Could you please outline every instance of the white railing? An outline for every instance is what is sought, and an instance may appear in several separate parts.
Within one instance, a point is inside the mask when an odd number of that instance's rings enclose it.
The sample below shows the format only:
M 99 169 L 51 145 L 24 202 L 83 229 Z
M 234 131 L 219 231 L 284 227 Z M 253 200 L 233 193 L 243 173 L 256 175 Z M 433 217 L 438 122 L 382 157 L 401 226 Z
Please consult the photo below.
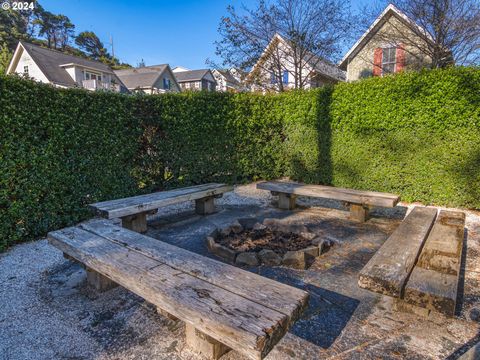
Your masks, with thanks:
M 98 80 L 83 80 L 82 84 L 83 88 L 90 90 L 103 90 L 120 91 L 120 87 L 118 85 L 100 81 Z

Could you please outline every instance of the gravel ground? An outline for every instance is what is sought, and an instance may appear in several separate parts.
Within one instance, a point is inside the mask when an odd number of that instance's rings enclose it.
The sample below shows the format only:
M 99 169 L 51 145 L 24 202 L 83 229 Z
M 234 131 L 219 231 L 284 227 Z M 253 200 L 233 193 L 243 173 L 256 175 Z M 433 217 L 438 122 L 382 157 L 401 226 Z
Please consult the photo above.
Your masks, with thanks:
M 302 222 L 315 231 L 324 233 L 338 241 L 334 249 L 318 259 L 309 269 L 304 271 L 281 268 L 254 268 L 250 270 L 309 291 L 311 297 L 310 306 L 303 316 L 269 355 L 268 359 L 454 359 L 480 339 L 480 215 L 474 212 L 467 212 L 466 254 L 460 292 L 463 296 L 456 319 L 449 319 L 434 313 L 427 320 L 416 315 L 392 312 L 390 299 L 361 289 L 356 284 L 358 272 L 399 223 L 414 204 L 402 204 L 394 209 L 375 211 L 371 220 L 364 224 L 350 222 L 340 203 L 300 198 L 300 204 L 309 207 L 290 212 L 281 212 L 270 206 L 272 199 L 269 193 L 256 190 L 254 184 L 238 187 L 217 201 L 220 212 L 206 217 L 194 215 L 191 203 L 185 203 L 168 207 L 150 219 L 149 235 L 210 257 L 204 245 L 204 236 L 216 226 L 231 222 L 238 217 L 253 216 L 261 217 L 274 216 L 284 217 L 286 221 Z M 170 320 L 158 314 L 153 306 L 121 287 L 100 294 L 87 286 L 85 271 L 78 264 L 65 260 L 60 252 L 43 240 L 15 246 L 0 257 L 0 359 L 196 359 L 201 358 L 184 346 L 184 324 Z M 221 359 L 245 359 L 233 350 Z M 328 206 L 328 208 L 310 207 L 316 205 Z

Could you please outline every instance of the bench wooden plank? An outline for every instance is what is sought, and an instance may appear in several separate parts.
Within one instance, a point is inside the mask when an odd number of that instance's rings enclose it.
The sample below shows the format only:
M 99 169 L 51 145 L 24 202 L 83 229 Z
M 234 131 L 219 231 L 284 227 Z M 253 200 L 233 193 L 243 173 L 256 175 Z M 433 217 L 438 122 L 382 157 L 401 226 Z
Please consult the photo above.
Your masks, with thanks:
M 458 283 L 458 275 L 445 274 L 434 270 L 430 270 L 415 266 L 405 287 L 404 301 L 409 304 L 415 305 L 430 310 L 436 311 L 450 316 L 454 316 L 456 304 Z
M 142 195 L 126 198 L 118 199 L 90 204 L 89 206 L 94 209 L 103 217 L 111 219 L 112 218 L 122 217 L 157 209 L 161 207 L 191 200 L 196 200 L 208 197 L 217 196 L 233 190 L 233 186 L 222 184 L 211 183 L 201 185 Z
M 101 219 L 88 222 L 80 225 L 84 229 L 136 251 L 198 278 L 235 293 L 252 301 L 280 312 L 288 316 L 292 322 L 299 317 L 308 304 L 308 293 L 304 291 L 269 279 L 258 275 L 177 247 L 113 225 L 107 221 Z
M 435 219 L 437 211 L 435 208 L 419 207 L 415 207 L 360 272 L 358 285 L 361 287 L 376 292 L 394 297 L 400 297 L 404 288 L 406 282 L 417 260 L 423 244 L 429 233 Z
M 463 246 L 465 214 L 460 212 L 441 210 L 422 250 L 417 263 L 405 287 L 404 302 L 451 316 L 455 315 L 455 311 L 460 270 L 460 265 Z
M 439 214 L 438 218 L 433 227 L 431 232 L 426 241 L 420 255 L 416 266 L 426 269 L 435 270 L 446 274 L 457 275 L 460 269 L 460 261 L 463 244 L 464 232 L 465 214 L 461 212 L 446 211 L 442 210 Z
M 48 238 L 51 244 L 98 272 L 171 314 L 187 322 L 206 334 L 252 359 L 262 359 L 283 336 L 288 329 L 288 316 L 244 298 L 205 281 L 164 264 L 147 256 L 80 228 L 73 227 L 49 233 Z
M 388 207 L 394 207 L 400 201 L 400 197 L 394 194 L 357 190 L 319 185 L 309 185 L 298 183 L 272 181 L 267 182 L 262 182 L 257 184 L 257 188 L 274 192 L 292 194 L 299 196 L 303 196 L 325 198 L 338 200 L 356 204 L 361 204 L 373 206 Z

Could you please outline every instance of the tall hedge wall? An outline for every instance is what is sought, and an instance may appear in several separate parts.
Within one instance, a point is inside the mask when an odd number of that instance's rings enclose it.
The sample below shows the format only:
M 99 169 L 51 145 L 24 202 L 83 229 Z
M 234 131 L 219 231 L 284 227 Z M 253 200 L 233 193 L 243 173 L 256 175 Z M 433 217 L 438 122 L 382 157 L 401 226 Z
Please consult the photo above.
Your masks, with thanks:
M 444 70 L 410 73 L 309 91 L 298 91 L 275 95 L 204 93 L 171 94 L 155 96 L 131 96 L 75 90 L 62 90 L 11 77 L 0 77 L 0 249 L 17 242 L 41 236 L 49 230 L 72 224 L 91 215 L 85 204 L 139 193 L 213 181 L 234 183 L 285 176 L 307 182 L 398 193 L 404 200 L 459 207 L 480 208 L 480 69 L 453 68 Z

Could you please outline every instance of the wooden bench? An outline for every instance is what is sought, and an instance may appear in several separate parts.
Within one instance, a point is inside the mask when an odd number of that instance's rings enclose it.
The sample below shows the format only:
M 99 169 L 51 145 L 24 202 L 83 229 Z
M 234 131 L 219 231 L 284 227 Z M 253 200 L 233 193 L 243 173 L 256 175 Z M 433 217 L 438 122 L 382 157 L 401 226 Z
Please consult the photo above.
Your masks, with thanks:
M 111 288 L 112 281 L 135 293 L 168 314 L 186 322 L 187 345 L 209 357 L 216 359 L 232 348 L 251 359 L 262 359 L 286 333 L 290 326 L 301 314 L 308 302 L 308 293 L 284 284 L 202 256 L 118 226 L 113 225 L 106 220 L 98 219 L 90 222 L 48 233 L 49 242 L 87 267 L 90 280 L 98 287 Z
M 437 218 L 436 208 L 415 207 L 359 273 L 359 287 L 396 298 L 396 309 L 401 310 L 413 309 L 418 313 L 428 314 L 432 310 L 453 316 L 455 311 L 464 233 L 465 216 L 462 212 L 441 211 Z M 420 308 L 415 310 L 412 306 Z
M 278 208 L 290 210 L 295 208 L 297 196 L 302 196 L 331 199 L 345 202 L 349 206 L 351 218 L 362 222 L 368 219 L 369 208 L 373 206 L 386 207 L 395 207 L 400 200 L 400 197 L 393 194 L 349 189 L 318 185 L 306 185 L 306 184 L 272 181 L 258 183 L 256 188 L 271 191 L 274 196 L 279 195 Z
M 147 223 L 146 219 L 147 215 L 162 207 L 187 201 L 195 200 L 195 209 L 198 214 L 205 215 L 215 212 L 214 198 L 222 197 L 223 193 L 228 192 L 233 190 L 233 186 L 222 184 L 210 183 L 201 185 L 137 196 L 95 203 L 88 206 L 96 210 L 97 214 L 108 219 L 115 218 L 121 218 L 123 227 L 142 233 L 147 231 Z

